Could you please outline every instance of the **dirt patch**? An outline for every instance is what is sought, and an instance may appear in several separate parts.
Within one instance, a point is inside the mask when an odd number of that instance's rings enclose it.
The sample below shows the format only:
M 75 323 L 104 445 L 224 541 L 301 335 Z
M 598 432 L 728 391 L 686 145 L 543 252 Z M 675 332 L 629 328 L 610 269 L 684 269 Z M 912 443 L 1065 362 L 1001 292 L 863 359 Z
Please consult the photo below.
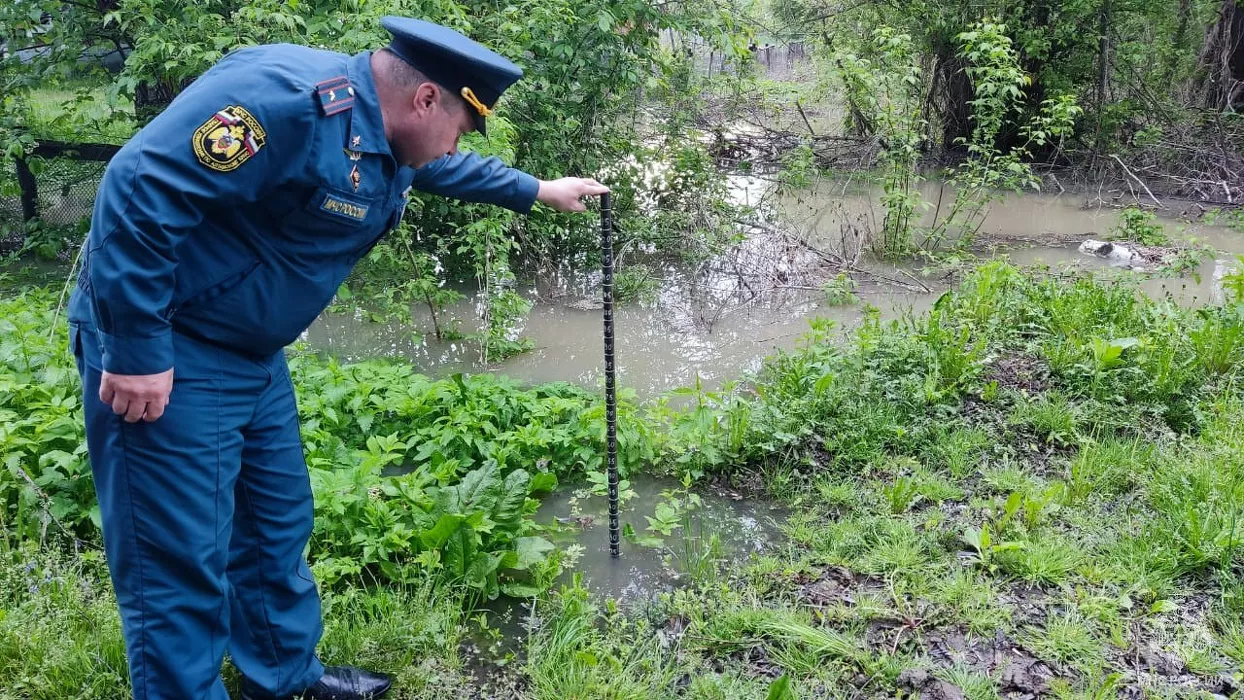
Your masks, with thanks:
M 521 675 L 516 667 L 486 678 L 474 677 L 474 685 L 469 690 L 469 694 L 458 696 L 474 700 L 506 700 L 525 696 L 528 685 L 526 678 Z
M 959 626 L 930 631 L 924 638 L 929 658 L 940 667 L 948 668 L 957 665 L 967 668 L 977 673 L 998 679 L 1000 691 L 1008 698 L 1034 698 L 1049 692 L 1051 680 L 1059 676 L 1054 670 L 1000 631 L 991 638 L 972 635 Z
M 897 685 L 902 688 L 917 692 L 920 698 L 927 700 L 960 700 L 966 697 L 964 691 L 959 687 L 947 681 L 935 678 L 927 671 L 923 669 L 908 669 L 901 674 L 897 680 Z
M 1036 586 L 1026 585 L 1015 585 L 998 594 L 998 603 L 1003 606 L 1013 611 L 1013 618 L 1018 622 L 1024 624 L 1043 624 L 1051 611 L 1050 602 L 1052 596 L 1045 590 Z
M 763 473 L 755 470 L 748 469 L 727 473 L 719 473 L 711 475 L 706 486 L 711 492 L 735 501 L 748 500 L 764 500 L 769 498 L 765 485 Z
M 1047 364 L 1039 358 L 1024 354 L 1015 354 L 998 357 L 987 363 L 983 375 L 984 382 L 996 382 L 999 390 L 1014 390 L 1029 396 L 1041 393 L 1050 389 L 1050 370 Z
M 820 608 L 838 605 L 855 605 L 857 597 L 862 594 L 871 594 L 885 589 L 885 583 L 878 578 L 866 576 L 858 576 L 843 567 L 831 567 L 816 572 L 799 574 L 795 579 L 796 588 L 795 595 L 799 603 L 811 607 Z
M 775 679 L 784 674 L 784 669 L 770 658 L 767 650 L 764 645 L 760 644 L 730 654 L 723 663 L 718 663 L 714 670 L 719 673 L 744 668 L 751 677 Z
M 521 659 L 515 659 L 507 664 L 499 663 L 497 658 L 468 640 L 459 645 L 459 654 L 464 663 L 459 679 L 469 681 L 456 688 L 448 679 L 437 681 L 444 692 L 443 697 L 470 698 L 472 700 L 500 700 L 504 698 L 522 697 L 522 688 L 528 683 L 520 670 L 522 663 Z

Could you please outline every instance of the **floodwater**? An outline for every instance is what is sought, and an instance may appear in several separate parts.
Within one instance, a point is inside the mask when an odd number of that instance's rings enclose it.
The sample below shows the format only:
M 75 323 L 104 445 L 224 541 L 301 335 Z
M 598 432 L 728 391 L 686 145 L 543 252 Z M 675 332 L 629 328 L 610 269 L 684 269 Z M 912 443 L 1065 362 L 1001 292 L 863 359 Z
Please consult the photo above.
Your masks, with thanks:
M 674 480 L 637 475 L 623 492 L 619 512 L 619 529 L 633 528 L 636 537 L 621 537 L 619 557 L 614 558 L 609 551 L 609 520 L 606 498 L 590 493 L 589 484 L 573 485 L 546 496 L 534 518 L 536 522 L 551 529 L 545 536 L 560 549 L 576 557 L 553 586 L 571 583 L 576 575 L 598 601 L 614 601 L 622 608 L 637 609 L 652 601 L 654 596 L 697 581 L 716 580 L 722 572 L 755 555 L 765 554 L 782 545 L 779 524 L 787 518 L 784 509 L 772 503 L 746 498 L 729 490 L 693 488 L 696 502 L 690 505 L 687 492 Z M 540 609 L 532 610 L 531 603 L 504 597 L 481 606 L 490 627 L 501 633 L 493 635 L 475 634 L 465 653 L 472 664 L 481 669 L 522 649 L 518 643 L 543 622 Z M 668 534 L 652 529 L 653 519 L 666 525 Z
M 814 316 L 831 319 L 848 328 L 859 321 L 869 304 L 885 319 L 925 311 L 948 286 L 948 275 L 924 262 L 890 265 L 872 260 L 860 240 L 879 228 L 882 216 L 877 193 L 846 181 L 826 181 L 793 195 L 776 197 L 761 178 L 733 178 L 732 196 L 750 205 L 762 201 L 773 228 L 753 231 L 745 243 L 700 269 L 690 270 L 651 261 L 658 287 L 654 300 L 624 304 L 614 312 L 618 385 L 650 398 L 699 381 L 709 390 L 758 368 L 766 356 L 796 346 Z M 534 341 L 534 350 L 501 362 L 483 363 L 477 343 L 466 341 L 437 342 L 432 336 L 430 318 L 416 318 L 416 330 L 401 324 L 376 324 L 354 316 L 326 312 L 305 334 L 309 345 L 349 361 L 383 356 L 408 358 L 425 374 L 497 372 L 529 382 L 568 381 L 593 389 L 603 386 L 603 329 L 598 270 L 561 270 L 555 279 L 529 280 L 519 291 L 535 305 L 518 332 Z M 1108 262 L 1077 251 L 1083 239 L 1102 239 L 1117 222 L 1119 207 L 1092 194 L 1016 194 L 992 205 L 969 257 L 974 260 L 1003 257 L 1021 266 L 1038 265 L 1109 270 Z M 1196 274 L 1175 278 L 1147 277 L 1140 282 L 1141 290 L 1153 297 L 1168 295 L 1183 304 L 1196 305 L 1218 300 L 1217 280 L 1244 254 L 1244 232 L 1182 220 L 1177 214 L 1160 220 L 1169 236 L 1208 245 L 1218 252 L 1201 264 Z M 830 277 L 816 251 L 855 262 L 858 304 L 830 305 L 819 288 Z M 949 209 L 954 195 L 934 181 L 924 181 L 921 194 L 935 206 L 923 215 L 926 226 Z M 441 314 L 463 319 L 463 332 L 477 331 L 479 322 L 473 298 Z
M 595 594 L 623 602 L 646 598 L 655 592 L 669 590 L 728 561 L 768 552 L 778 541 L 778 523 L 785 518 L 777 505 L 755 500 L 746 500 L 732 492 L 692 490 L 699 503 L 688 504 L 688 496 L 676 481 L 640 475 L 632 479 L 628 493 L 624 493 L 619 510 L 619 528 L 632 527 L 637 536 L 661 541 L 640 542 L 637 538 L 621 537 L 619 558 L 613 558 L 609 551 L 609 523 L 607 498 L 589 493 L 583 486 L 559 490 L 545 498 L 534 520 L 560 530 L 549 537 L 561 548 L 574 544 L 583 546 L 574 569 L 583 572 L 583 581 Z M 666 536 L 650 527 L 660 505 L 672 506 L 676 502 L 684 506 L 676 514 L 667 518 L 671 534 Z M 561 582 L 571 580 L 567 571 Z

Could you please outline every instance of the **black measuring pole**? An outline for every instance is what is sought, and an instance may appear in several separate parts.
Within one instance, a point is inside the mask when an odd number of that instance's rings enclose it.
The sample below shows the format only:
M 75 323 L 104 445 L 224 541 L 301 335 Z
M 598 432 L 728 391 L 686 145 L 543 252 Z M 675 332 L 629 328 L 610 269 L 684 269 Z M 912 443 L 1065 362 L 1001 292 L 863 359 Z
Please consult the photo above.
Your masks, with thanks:
M 616 428 L 616 398 L 614 352 L 613 285 L 614 281 L 612 232 L 613 226 L 611 197 L 609 192 L 601 195 L 601 235 L 603 278 L 602 284 L 603 296 L 605 377 L 607 438 L 607 467 L 608 481 L 610 554 L 614 557 L 619 556 L 618 487 Z

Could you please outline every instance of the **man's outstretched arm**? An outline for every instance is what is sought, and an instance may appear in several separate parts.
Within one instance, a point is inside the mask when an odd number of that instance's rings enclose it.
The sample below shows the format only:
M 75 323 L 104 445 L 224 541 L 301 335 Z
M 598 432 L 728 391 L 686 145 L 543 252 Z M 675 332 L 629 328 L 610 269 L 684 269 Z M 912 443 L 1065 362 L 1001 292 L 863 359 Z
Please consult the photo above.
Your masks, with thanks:
M 497 157 L 484 158 L 475 153 L 459 153 L 443 157 L 416 170 L 412 187 L 417 190 L 470 202 L 494 204 L 524 214 L 529 213 L 534 203 L 538 201 L 559 211 L 580 212 L 587 209 L 580 198 L 587 196 L 596 196 L 608 191 L 607 187 L 592 179 L 569 177 L 550 181 L 540 180 L 520 170 L 507 166 Z

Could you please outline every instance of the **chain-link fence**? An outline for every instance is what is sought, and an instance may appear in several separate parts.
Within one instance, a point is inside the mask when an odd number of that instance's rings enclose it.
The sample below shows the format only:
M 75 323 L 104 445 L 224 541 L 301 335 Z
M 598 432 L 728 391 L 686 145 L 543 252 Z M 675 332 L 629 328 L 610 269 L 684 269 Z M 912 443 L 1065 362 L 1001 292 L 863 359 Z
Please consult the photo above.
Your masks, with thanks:
M 103 161 L 78 160 L 68 156 L 59 156 L 52 158 L 31 158 L 17 164 L 13 171 L 6 173 L 0 185 L 0 218 L 13 222 L 36 218 L 50 226 L 73 226 L 90 216 L 99 184 L 107 163 Z M 28 169 L 28 175 L 24 177 L 20 170 L 24 167 Z
M 31 156 L 16 161 L 0 173 L 0 240 L 0 253 L 20 249 L 31 230 L 29 222 L 38 221 L 42 232 L 75 227 L 90 217 L 99 185 L 108 161 L 120 147 L 106 144 L 72 144 L 43 141 Z
M 75 144 L 45 141 L 40 143 L 33 154 L 15 161 L 0 171 L 0 253 L 5 255 L 32 247 L 45 256 L 59 255 L 76 235 L 73 231 L 91 216 L 97 192 L 108 162 L 118 150 L 118 146 L 106 144 Z
M 753 44 L 748 47 L 752 58 L 759 68 L 759 73 L 771 80 L 800 80 L 816 68 L 812 62 L 814 50 L 811 44 L 801 41 L 791 41 L 778 44 Z M 685 54 L 692 58 L 696 70 L 710 76 L 724 72 L 731 73 L 735 70 L 725 52 L 718 50 L 700 38 L 677 35 L 671 31 L 668 35 L 662 35 L 662 42 L 666 47 Z

